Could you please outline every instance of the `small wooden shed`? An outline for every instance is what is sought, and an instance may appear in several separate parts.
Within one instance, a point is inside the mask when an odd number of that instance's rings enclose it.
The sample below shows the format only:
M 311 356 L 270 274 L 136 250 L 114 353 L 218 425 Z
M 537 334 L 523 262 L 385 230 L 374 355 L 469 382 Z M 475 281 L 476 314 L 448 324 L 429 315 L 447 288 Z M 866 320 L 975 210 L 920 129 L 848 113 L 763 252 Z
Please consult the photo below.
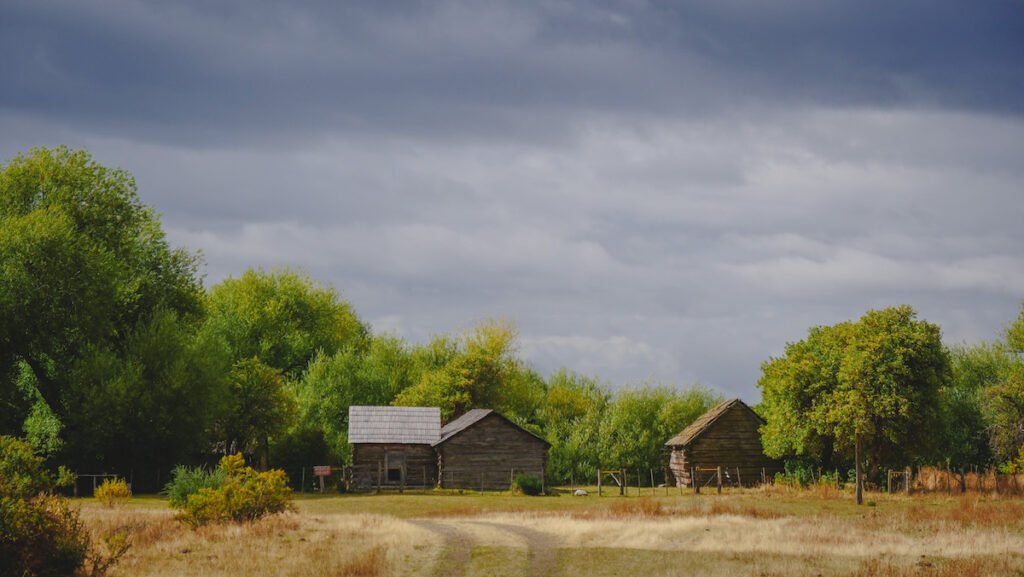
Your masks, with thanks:
M 440 438 L 433 444 L 437 455 L 437 466 L 440 473 L 439 486 L 445 488 L 460 488 L 502 490 L 509 488 L 515 476 L 522 473 L 533 474 L 543 481 L 546 472 L 547 452 L 550 445 L 546 440 L 521 427 L 496 411 L 489 409 L 473 409 L 442 427 Z
M 740 399 L 732 399 L 721 403 L 710 410 L 665 444 L 669 451 L 669 468 L 678 487 L 692 487 L 691 473 L 695 470 L 705 470 L 697 475 L 702 479 L 708 477 L 708 470 L 722 467 L 725 484 L 755 485 L 761 483 L 764 477 L 771 478 L 782 469 L 781 463 L 764 455 L 759 429 L 765 421 Z
M 348 441 L 352 447 L 352 463 L 350 483 L 356 488 L 381 487 L 433 487 L 437 479 L 437 459 L 432 445 L 440 436 L 441 423 L 440 408 L 434 407 L 351 406 L 349 410 L 348 431 Z

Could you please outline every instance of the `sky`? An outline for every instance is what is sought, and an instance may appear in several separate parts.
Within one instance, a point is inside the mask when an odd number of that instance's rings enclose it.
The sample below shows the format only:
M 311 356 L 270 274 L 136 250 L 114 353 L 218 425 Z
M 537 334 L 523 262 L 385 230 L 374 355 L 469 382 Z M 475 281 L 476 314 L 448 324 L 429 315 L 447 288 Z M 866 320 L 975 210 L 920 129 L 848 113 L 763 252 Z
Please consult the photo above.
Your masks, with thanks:
M 721 0 L 664 2 L 509 1 L 353 2 L 0 0 L 0 160 L 39 146 L 87 147 L 102 164 L 124 168 L 136 176 L 141 199 L 161 213 L 171 243 L 203 252 L 207 287 L 251 267 L 294 267 L 337 289 L 375 330 L 423 343 L 431 335 L 465 330 L 490 317 L 517 323 L 520 355 L 544 375 L 561 367 L 598 377 L 612 386 L 698 383 L 756 403 L 760 365 L 817 326 L 855 319 L 869 309 L 910 303 L 925 320 L 940 324 L 948 344 L 996 339 L 1024 300 L 1024 16 L 1023 2 Z

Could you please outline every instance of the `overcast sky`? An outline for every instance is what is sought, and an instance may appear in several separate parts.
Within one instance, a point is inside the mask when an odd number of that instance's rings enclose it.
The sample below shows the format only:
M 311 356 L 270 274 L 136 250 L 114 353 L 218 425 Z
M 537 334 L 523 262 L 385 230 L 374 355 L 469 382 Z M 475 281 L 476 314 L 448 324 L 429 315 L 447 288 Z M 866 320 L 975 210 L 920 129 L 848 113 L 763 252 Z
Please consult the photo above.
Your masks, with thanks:
M 522 355 L 544 374 L 563 365 L 614 384 L 702 383 L 755 402 L 760 364 L 813 326 L 859 317 L 866 309 L 909 303 L 926 319 L 941 324 L 947 343 L 993 339 L 1016 314 L 1024 292 L 1024 19 L 1023 2 L 711 0 L 704 2 L 293 2 L 0 1 L 0 159 L 39 145 L 86 147 L 102 162 L 134 173 L 143 201 L 158 209 L 172 243 L 204 252 L 207 286 L 251 267 L 295 266 L 338 289 L 376 331 L 395 332 L 414 342 L 500 316 L 518 323 Z

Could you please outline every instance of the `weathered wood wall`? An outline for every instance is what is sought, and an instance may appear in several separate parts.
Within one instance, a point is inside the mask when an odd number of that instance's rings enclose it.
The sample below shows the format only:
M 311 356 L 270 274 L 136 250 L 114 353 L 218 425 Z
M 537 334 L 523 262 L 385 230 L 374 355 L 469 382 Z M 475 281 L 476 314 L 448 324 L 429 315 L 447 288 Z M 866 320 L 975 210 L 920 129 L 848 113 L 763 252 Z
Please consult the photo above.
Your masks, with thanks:
M 426 444 L 367 444 L 354 444 L 352 450 L 352 482 L 358 488 L 367 488 L 376 487 L 378 480 L 378 471 L 381 471 L 380 477 L 382 486 L 394 488 L 403 485 L 403 481 L 388 481 L 386 465 L 390 460 L 389 455 L 404 454 L 405 468 L 404 487 L 419 487 L 424 485 L 424 477 L 426 477 L 426 487 L 435 486 L 437 479 L 437 461 L 436 454 L 431 446 Z
M 725 484 L 736 484 L 737 468 L 742 485 L 752 485 L 761 483 L 762 469 L 769 478 L 773 478 L 775 473 L 783 470 L 781 463 L 764 455 L 759 433 L 760 421 L 745 407 L 736 405 L 718 418 L 700 435 L 685 447 L 672 447 L 669 457 L 669 468 L 676 480 L 677 486 L 690 486 L 691 469 L 696 468 L 716 468 L 720 466 L 729 473 L 729 478 L 724 480 Z M 701 477 L 706 479 L 709 473 L 701 473 Z
M 507 490 L 511 484 L 512 474 L 527 473 L 543 478 L 546 470 L 547 446 L 542 440 L 520 429 L 496 414 L 491 414 L 472 425 L 468 428 L 437 447 L 441 473 L 440 486 L 446 488 L 458 488 L 500 490 Z

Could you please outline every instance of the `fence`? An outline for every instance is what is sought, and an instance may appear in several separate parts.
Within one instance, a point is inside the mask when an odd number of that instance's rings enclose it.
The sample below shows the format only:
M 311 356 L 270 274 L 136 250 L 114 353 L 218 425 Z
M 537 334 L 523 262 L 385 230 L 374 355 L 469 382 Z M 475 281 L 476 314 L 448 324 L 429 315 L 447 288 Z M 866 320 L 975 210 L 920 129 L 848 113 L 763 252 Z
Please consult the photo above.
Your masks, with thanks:
M 1024 496 L 1024 474 L 1001 474 L 996 469 L 965 471 L 957 471 L 932 467 L 921 467 L 914 476 L 911 485 L 912 491 L 955 494 L 960 493 L 972 493 L 992 495 Z

